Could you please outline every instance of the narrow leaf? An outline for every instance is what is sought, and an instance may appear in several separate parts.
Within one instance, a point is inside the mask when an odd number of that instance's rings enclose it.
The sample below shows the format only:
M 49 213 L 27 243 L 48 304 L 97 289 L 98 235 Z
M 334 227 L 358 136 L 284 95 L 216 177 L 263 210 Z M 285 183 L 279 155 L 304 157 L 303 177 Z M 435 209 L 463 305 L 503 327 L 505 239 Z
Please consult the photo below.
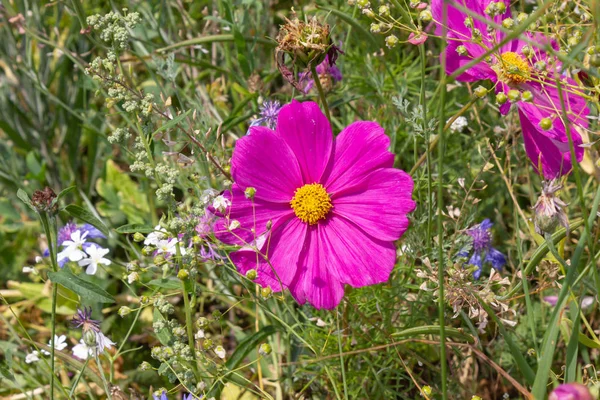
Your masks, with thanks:
M 81 220 L 90 224 L 98 229 L 106 236 L 110 235 L 109 234 L 108 228 L 97 218 L 90 212 L 77 205 L 68 205 L 65 209 L 70 215 Z
M 151 226 L 140 224 L 129 224 L 118 227 L 115 232 L 122 234 L 141 233 L 150 233 L 154 231 L 154 228 Z
M 60 284 L 78 294 L 83 299 L 105 303 L 114 303 L 115 301 L 112 295 L 93 283 L 82 279 L 72 273 L 68 268 L 59 270 L 58 272 L 49 272 L 48 275 L 51 281 L 55 283 Z

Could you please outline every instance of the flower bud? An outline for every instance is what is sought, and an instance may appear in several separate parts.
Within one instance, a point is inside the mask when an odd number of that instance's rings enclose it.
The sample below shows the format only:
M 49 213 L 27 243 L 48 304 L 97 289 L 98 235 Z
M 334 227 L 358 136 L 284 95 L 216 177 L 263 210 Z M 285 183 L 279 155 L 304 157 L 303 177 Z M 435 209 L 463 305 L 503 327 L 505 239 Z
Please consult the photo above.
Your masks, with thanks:
M 205 339 L 203 343 L 202 342 L 202 347 L 206 350 L 208 350 L 212 348 L 213 346 L 213 341 L 210 339 Z
M 424 386 L 423 386 L 421 390 L 424 395 L 430 396 L 432 393 L 432 388 L 430 386 L 426 385 Z
M 545 71 L 547 66 L 547 63 L 544 61 L 540 61 L 542 60 L 538 61 L 534 64 L 535 69 L 539 71 Z
M 36 210 L 36 211 L 41 212 L 54 213 L 58 211 L 58 206 L 56 202 L 57 197 L 53 190 L 49 187 L 46 187 L 42 190 L 37 190 L 32 194 L 31 203 Z
M 544 182 L 542 187 L 542 191 L 534 207 L 534 223 L 535 231 L 542 236 L 545 233 L 553 234 L 559 224 L 565 227 L 569 226 L 564 208 L 567 204 L 562 201 L 556 194 L 563 188 L 560 184 L 555 181 Z
M 249 187 L 245 189 L 244 193 L 246 198 L 249 199 L 253 199 L 255 195 L 256 191 L 257 190 L 253 187 Z
M 185 269 L 180 269 L 177 275 L 178 278 L 183 281 L 184 280 L 186 280 L 189 276 L 189 271 Z
M 388 48 L 392 48 L 396 46 L 397 45 L 399 41 L 397 37 L 394 35 L 389 35 L 385 40 L 386 45 Z
M 153 369 L 150 363 L 146 361 L 143 361 L 140 365 L 139 367 L 141 371 L 145 371 Z
M 379 15 L 383 17 L 387 17 L 390 16 L 390 11 L 389 6 L 385 5 L 381 5 L 378 10 Z
M 201 317 L 197 320 L 196 321 L 196 327 L 199 329 L 203 329 L 207 327 L 209 323 L 208 319 L 205 317 Z
M 271 354 L 272 350 L 271 346 L 267 343 L 262 343 L 264 344 L 261 344 L 258 351 L 260 355 L 265 356 Z
M 556 387 L 551 393 L 548 398 L 548 400 L 594 400 L 589 390 L 585 385 L 578 383 L 568 383 L 566 384 L 562 384 Z
M 518 23 L 522 23 L 524 21 L 528 18 L 528 14 L 522 12 L 518 14 L 516 19 Z
M 142 255 L 147 256 L 151 255 L 153 253 L 154 249 L 150 246 L 144 246 L 146 247 L 142 248 Z
M 261 296 L 265 299 L 267 298 L 271 295 L 272 291 L 272 290 L 269 286 L 261 288 L 261 292 L 260 290 Z
M 468 52 L 465 46 L 463 45 L 461 45 L 457 47 L 456 50 L 457 53 L 462 56 L 467 55 Z
M 160 254 L 155 257 L 154 258 L 154 264 L 159 266 L 160 265 L 164 264 L 166 261 L 165 257 L 162 255 Z
M 478 86 L 474 89 L 474 93 L 478 98 L 482 98 L 486 97 L 488 92 L 487 89 L 482 86 Z
M 496 100 L 497 104 L 501 104 L 500 105 L 504 104 L 508 101 L 508 97 L 503 92 L 496 94 Z
M 517 102 L 520 98 L 520 92 L 517 90 L 513 89 L 508 91 L 508 99 L 509 99 L 511 103 Z
M 528 58 L 533 55 L 533 51 L 532 50 L 528 45 L 524 45 L 521 50 L 522 54 L 526 57 Z
M 375 14 L 370 8 L 364 8 L 362 11 L 363 14 L 370 18 L 375 18 L 376 15 Z
M 272 227 L 272 220 L 268 220 L 270 221 L 267 221 L 266 228 L 267 231 L 270 231 Z
M 361 8 L 365 8 L 370 6 L 370 4 L 369 0 L 357 0 L 356 4 Z
M 511 18 L 507 18 L 502 21 L 502 26 L 506 29 L 511 29 L 514 25 L 514 20 Z
M 139 232 L 135 232 L 133 238 L 134 241 L 137 242 L 141 242 L 145 240 L 145 236 L 141 233 Z
M 432 14 L 430 10 L 426 9 L 426 10 L 421 11 L 419 15 L 419 19 L 424 22 L 430 22 L 432 19 Z
M 96 334 L 97 333 L 90 329 L 86 330 L 83 334 L 83 339 L 85 344 L 89 347 L 95 347 L 97 343 L 97 339 Z
M 123 306 L 119 308 L 118 313 L 120 317 L 123 317 L 131 313 L 132 310 L 128 307 L 127 306 Z
M 465 18 L 464 23 L 465 27 L 470 28 L 474 27 L 473 26 L 473 21 L 472 17 L 468 16 L 469 17 Z
M 251 269 L 247 271 L 245 277 L 252 281 L 254 281 L 257 277 L 257 272 L 255 269 Z
M 500 14 L 504 13 L 506 10 L 506 6 L 504 2 L 502 1 L 498 1 L 500 2 L 496 2 L 495 5 L 497 13 Z
M 377 23 L 372 23 L 370 27 L 371 34 L 372 33 L 380 33 L 381 29 L 381 25 Z
M 594 46 L 590 46 L 586 51 L 587 54 L 590 55 L 594 55 L 596 52 L 596 47 Z
M 540 120 L 539 125 L 540 128 L 545 131 L 552 129 L 553 125 L 552 120 L 549 118 L 544 118 Z
M 533 100 L 533 95 L 531 91 L 524 91 L 521 95 L 521 99 L 525 102 L 532 102 Z

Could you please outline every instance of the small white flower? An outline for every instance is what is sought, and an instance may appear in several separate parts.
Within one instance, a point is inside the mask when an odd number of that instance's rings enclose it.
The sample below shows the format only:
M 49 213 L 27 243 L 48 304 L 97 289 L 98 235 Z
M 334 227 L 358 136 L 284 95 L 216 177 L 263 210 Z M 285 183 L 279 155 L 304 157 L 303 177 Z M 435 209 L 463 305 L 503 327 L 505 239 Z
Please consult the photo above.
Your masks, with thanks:
M 131 284 L 139 280 L 139 274 L 136 272 L 131 272 L 127 277 L 128 283 Z
M 154 231 L 149 234 L 148 235 L 144 241 L 144 245 L 150 246 L 148 245 L 156 246 L 160 240 L 162 240 L 166 238 L 168 233 L 167 230 L 159 225 L 157 225 L 154 229 Z
M 66 340 L 66 336 L 64 335 L 60 335 L 62 336 L 55 335 L 54 342 L 54 348 L 58 350 L 62 350 L 66 348 L 67 346 Z M 42 354 L 48 355 L 51 353 L 45 350 L 41 350 Z M 52 340 L 49 340 L 48 345 L 52 347 Z
M 73 347 L 72 352 L 75 357 L 82 359 L 86 359 L 90 356 L 96 356 L 96 354 L 102 354 L 105 349 L 110 349 L 116 344 L 113 342 L 101 332 L 96 332 L 96 346 L 89 346 L 85 343 L 83 337 L 80 341 L 80 343 Z
M 39 361 L 39 352 L 37 351 L 33 351 L 33 352 L 26 355 L 25 361 L 28 365 L 29 364 Z
M 231 204 L 230 200 L 226 198 L 222 195 L 220 195 L 213 199 L 212 205 L 215 209 L 222 213 L 226 212 L 225 211 Z
M 323 319 L 318 318 L 316 324 L 319 327 L 323 327 L 327 325 L 327 323 L 322 320 Z
M 451 125 L 450 128 L 451 132 L 457 133 L 458 132 L 462 132 L 464 128 L 468 127 L 468 122 L 466 118 L 463 116 L 458 116 Z M 447 122 L 451 120 L 449 118 L 449 120 Z
M 205 337 L 205 333 L 204 330 L 200 329 L 195 335 L 195 337 L 197 340 L 202 339 Z
M 41 256 L 37 256 L 35 257 L 35 261 L 38 265 L 39 264 L 43 263 L 43 258 Z
M 22 268 L 22 272 L 27 274 L 30 273 L 34 273 L 36 271 L 35 268 L 29 266 L 25 266 Z
M 59 253 L 57 257 L 59 262 L 64 259 L 69 259 L 70 261 L 77 262 L 81 260 L 87 256 L 83 250 L 83 245 L 86 241 L 86 239 L 88 232 L 81 233 L 81 231 L 77 230 L 71 233 L 71 240 L 64 241 L 62 245 L 65 246 L 64 250 Z
M 201 196 L 200 197 L 201 202 L 205 205 L 209 204 L 219 192 L 214 189 L 207 189 L 203 191 Z
M 181 256 L 187 255 L 185 249 L 177 239 L 173 238 L 169 240 L 160 240 L 157 244 L 157 254 L 163 254 L 161 253 L 170 254 L 176 254 L 177 250 L 176 245 L 180 243 L 180 248 L 179 248 Z
M 219 345 L 214 350 L 215 353 L 219 358 L 224 359 L 225 359 L 226 353 L 225 349 L 223 347 Z
M 240 222 L 237 220 L 232 220 L 228 228 L 231 231 L 236 229 L 240 227 Z
M 90 246 L 85 250 L 89 257 L 83 259 L 78 262 L 79 266 L 83 267 L 87 266 L 86 273 L 89 275 L 94 275 L 96 272 L 99 264 L 108 265 L 112 262 L 104 257 L 109 251 L 109 249 L 104 249 L 99 246 Z

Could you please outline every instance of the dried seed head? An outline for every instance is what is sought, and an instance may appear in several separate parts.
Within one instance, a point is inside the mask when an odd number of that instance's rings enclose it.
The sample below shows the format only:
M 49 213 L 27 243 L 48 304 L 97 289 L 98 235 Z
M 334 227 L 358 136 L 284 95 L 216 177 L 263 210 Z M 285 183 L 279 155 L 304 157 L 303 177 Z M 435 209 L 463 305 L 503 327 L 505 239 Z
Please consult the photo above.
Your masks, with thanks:
M 58 210 L 58 206 L 55 202 L 56 196 L 55 192 L 49 187 L 46 187 L 42 190 L 37 190 L 33 193 L 31 203 L 35 208 L 39 212 L 43 212 L 54 213 Z
M 545 233 L 553 233 L 559 224 L 564 227 L 568 227 L 568 220 L 564 208 L 568 205 L 557 197 L 557 193 L 563 188 L 557 181 L 553 180 L 543 183 L 542 192 L 533 208 L 535 213 L 534 223 L 536 232 L 541 235 Z

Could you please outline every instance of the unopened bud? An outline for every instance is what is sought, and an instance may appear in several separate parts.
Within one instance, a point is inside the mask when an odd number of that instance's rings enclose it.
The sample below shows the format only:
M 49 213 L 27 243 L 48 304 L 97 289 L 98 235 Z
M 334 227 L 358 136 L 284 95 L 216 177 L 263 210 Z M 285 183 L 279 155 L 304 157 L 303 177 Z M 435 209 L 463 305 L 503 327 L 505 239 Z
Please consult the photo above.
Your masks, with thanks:
M 149 362 L 145 361 L 143 361 L 140 365 L 140 370 L 144 371 L 151 370 L 152 368 L 151 364 Z
M 83 337 L 84 343 L 89 347 L 95 347 L 97 343 L 97 339 L 96 334 L 93 330 L 89 329 L 85 331 L 84 330 Z
M 540 120 L 539 125 L 539 126 L 541 129 L 546 131 L 551 129 L 553 126 L 552 120 L 549 118 L 544 118 Z
M 119 308 L 118 312 L 119 316 L 123 317 L 131 313 L 132 310 L 128 307 L 127 306 L 123 306 Z
M 426 10 L 421 11 L 419 15 L 419 19 L 424 22 L 430 22 L 432 19 L 432 14 L 430 10 L 426 9 Z
M 387 46 L 388 48 L 392 48 L 394 47 L 398 44 L 399 40 L 395 35 L 390 35 L 385 38 L 386 47 Z
M 524 91 L 521 96 L 522 100 L 525 102 L 532 102 L 533 100 L 533 95 L 531 91 Z
M 474 93 L 478 98 L 482 98 L 486 97 L 488 92 L 487 89 L 482 86 L 478 86 L 474 89 Z
M 461 45 L 457 47 L 456 50 L 457 53 L 462 56 L 467 55 L 468 52 L 466 47 L 463 45 Z
M 266 299 L 267 298 L 271 295 L 272 291 L 272 289 L 271 288 L 267 286 L 268 287 L 263 287 L 260 292 L 262 297 Z
M 518 90 L 514 89 L 508 91 L 508 98 L 509 99 L 511 103 L 517 102 L 520 98 L 520 93 Z
M 383 5 L 379 7 L 378 11 L 379 15 L 384 16 L 382 17 L 387 17 L 390 15 L 390 11 L 389 6 L 385 5 Z
M 185 269 L 180 269 L 177 275 L 177 277 L 181 280 L 186 280 L 189 276 L 189 271 Z
M 496 94 L 496 100 L 497 104 L 501 104 L 500 105 L 504 104 L 508 101 L 508 97 L 503 92 Z
M 208 350 L 212 348 L 213 346 L 213 341 L 210 339 L 205 339 L 203 343 L 202 342 L 202 347 L 206 350 Z
M 502 26 L 506 29 L 511 29 L 514 25 L 514 20 L 511 18 L 507 18 L 502 21 Z
M 141 242 L 145 240 L 145 236 L 141 233 L 140 232 L 136 232 L 135 234 L 134 232 L 133 240 L 136 242 Z
M 272 350 L 271 346 L 267 343 L 262 343 L 264 344 L 261 344 L 258 351 L 260 355 L 265 356 L 271 354 Z
M 255 269 L 251 269 L 247 271 L 245 275 L 249 280 L 254 281 L 257 277 L 257 272 Z
M 518 14 L 516 19 L 518 23 L 522 23 L 524 21 L 528 18 L 528 14 L 522 12 Z
M 256 193 L 256 189 L 253 187 L 247 187 L 244 192 L 246 198 L 249 199 L 253 199 Z

